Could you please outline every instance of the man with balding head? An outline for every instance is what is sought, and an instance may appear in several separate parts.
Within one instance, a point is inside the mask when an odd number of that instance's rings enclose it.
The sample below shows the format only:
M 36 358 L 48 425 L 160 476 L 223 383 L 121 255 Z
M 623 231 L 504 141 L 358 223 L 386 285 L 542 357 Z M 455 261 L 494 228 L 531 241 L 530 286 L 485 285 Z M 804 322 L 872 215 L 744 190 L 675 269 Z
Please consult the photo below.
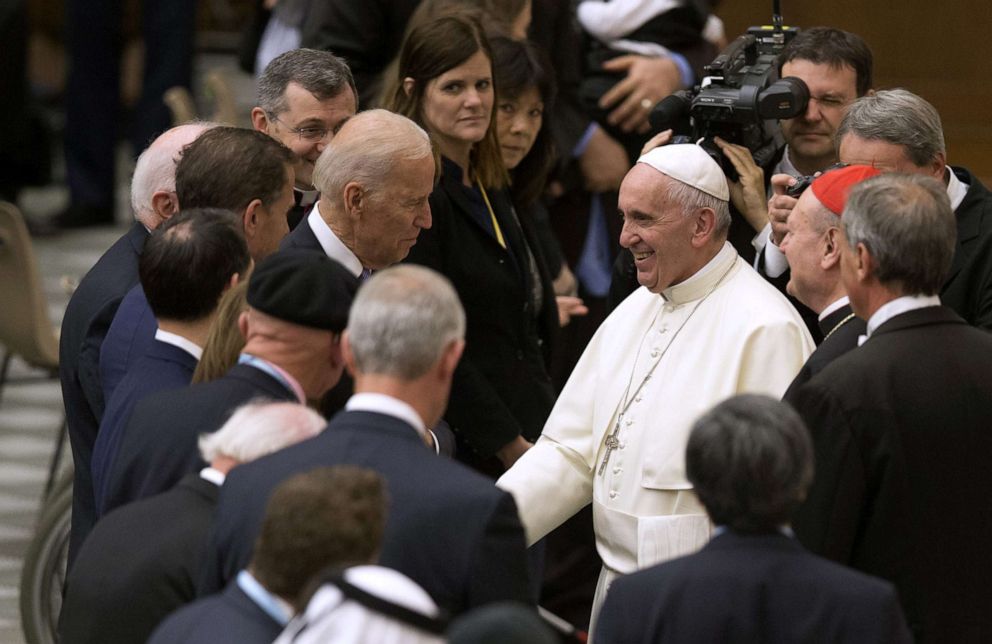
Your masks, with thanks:
M 613 578 L 697 548 L 708 539 L 711 526 L 684 473 L 684 449 L 690 426 L 697 415 L 728 396 L 749 391 L 780 397 L 812 351 L 813 344 L 800 317 L 783 296 L 755 272 L 726 240 L 730 220 L 728 186 L 720 167 L 697 145 L 666 145 L 646 153 L 623 180 L 618 204 L 625 220 L 619 243 L 633 253 L 640 288 L 615 309 L 592 338 L 557 402 L 539 440 L 498 482 L 515 495 L 530 542 L 535 542 L 592 501 L 598 548 L 605 565 L 597 589 L 597 608 Z
M 387 267 L 404 259 L 416 241 L 420 230 L 432 226 L 428 198 L 434 187 L 435 163 L 429 136 L 419 126 L 409 119 L 385 110 L 376 109 L 363 112 L 348 120 L 322 152 L 314 171 L 314 184 L 322 194 L 314 209 L 283 243 L 283 248 L 307 248 L 321 251 L 342 264 L 357 277 Z
M 967 168 L 947 166 L 944 139 L 939 113 L 923 98 L 902 89 L 882 91 L 860 98 L 851 105 L 837 132 L 840 161 L 845 163 L 870 165 L 884 172 L 903 172 L 934 177 L 944 185 L 956 220 L 957 240 L 951 268 L 940 291 L 941 301 L 955 311 L 969 323 L 987 329 L 992 329 L 992 194 Z
M 801 196 L 788 218 L 788 231 L 779 246 L 786 256 L 791 270 L 787 291 L 816 313 L 823 339 L 790 386 L 783 398 L 788 402 L 798 388 L 836 358 L 857 346 L 859 336 L 865 333 L 865 321 L 853 314 L 840 274 L 840 256 L 841 214 L 851 187 L 866 179 L 879 174 L 879 170 L 866 166 L 850 166 L 829 171 L 817 178 Z
M 992 335 L 970 326 L 937 298 L 955 254 L 956 228 L 945 185 L 934 178 L 915 175 L 886 174 L 866 180 L 852 189 L 842 216 L 841 275 L 854 313 L 868 322 L 864 343 L 831 363 L 796 392 L 795 405 L 813 435 L 816 472 L 805 502 L 792 520 L 799 540 L 815 553 L 894 583 L 916 642 L 981 642 L 992 632 L 992 596 L 988 588 L 992 562 L 987 550 L 992 539 L 992 514 L 986 511 L 992 480 L 986 459 L 992 447 L 989 419 L 992 415 Z
M 116 457 L 106 477 L 104 511 L 168 489 L 184 475 L 203 465 L 196 451 L 196 436 L 217 429 L 238 405 L 255 398 L 304 402 L 318 399 L 339 380 L 344 366 L 339 339 L 346 323 L 348 310 L 357 288 L 357 281 L 342 266 L 315 252 L 278 253 L 258 264 L 250 279 L 247 294 L 248 309 L 238 322 L 246 341 L 239 363 L 219 379 L 147 397 L 136 405 L 122 433 Z
M 90 475 L 90 459 L 105 402 L 99 372 L 99 355 L 107 332 L 124 296 L 138 281 L 138 259 L 150 231 L 178 210 L 175 194 L 175 167 L 181 150 L 212 125 L 198 123 L 175 127 L 157 137 L 138 158 L 131 186 L 131 201 L 136 222 L 97 262 L 81 281 L 68 304 L 61 327 L 59 371 L 74 467 L 73 526 L 90 526 L 96 520 Z M 81 544 L 76 536 L 84 534 L 86 527 L 78 530 L 74 528 L 70 543 L 70 562 Z

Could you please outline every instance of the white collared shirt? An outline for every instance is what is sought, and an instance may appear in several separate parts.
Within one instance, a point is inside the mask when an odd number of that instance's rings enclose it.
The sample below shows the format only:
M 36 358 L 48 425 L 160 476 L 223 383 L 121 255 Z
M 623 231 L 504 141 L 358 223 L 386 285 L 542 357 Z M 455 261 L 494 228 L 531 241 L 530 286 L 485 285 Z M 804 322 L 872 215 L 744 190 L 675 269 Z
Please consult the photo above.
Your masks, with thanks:
M 962 182 L 953 171 L 950 166 L 945 166 L 945 172 L 948 176 L 947 181 L 947 192 L 952 210 L 956 212 L 958 208 L 965 198 L 968 190 L 970 186 Z
M 845 295 L 832 303 L 822 310 L 817 319 L 822 322 L 827 317 L 831 314 L 844 306 L 849 304 L 849 297 Z
M 357 257 L 334 233 L 320 214 L 320 202 L 318 201 L 307 218 L 307 222 L 327 256 L 341 264 L 356 277 L 360 276 L 364 268 Z
M 894 317 L 913 310 L 934 306 L 940 306 L 939 295 L 912 295 L 897 298 L 881 306 L 869 319 L 867 323 L 867 331 L 866 335 L 859 337 L 859 346 L 869 339 L 874 332 L 882 325 Z
M 198 361 L 201 359 L 203 351 L 201 347 L 185 337 L 158 328 L 155 333 L 155 339 L 161 342 L 175 346 L 187 352 Z
M 345 410 L 350 411 L 365 411 L 379 413 L 391 416 L 403 421 L 415 428 L 420 435 L 426 439 L 429 433 L 433 443 L 435 452 L 439 454 L 439 447 L 437 439 L 431 431 L 427 429 L 421 417 L 410 405 L 394 397 L 385 394 L 366 392 L 354 394 L 346 403 Z

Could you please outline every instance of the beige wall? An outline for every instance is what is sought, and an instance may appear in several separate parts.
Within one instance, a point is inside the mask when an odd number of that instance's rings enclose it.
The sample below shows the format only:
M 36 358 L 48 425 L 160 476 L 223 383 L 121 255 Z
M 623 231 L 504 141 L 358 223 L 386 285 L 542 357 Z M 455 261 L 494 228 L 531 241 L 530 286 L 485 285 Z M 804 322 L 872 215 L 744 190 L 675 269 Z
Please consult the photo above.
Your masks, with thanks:
M 830 2 L 782 0 L 782 9 L 786 24 L 807 27 L 826 24 L 860 34 L 871 45 L 875 58 L 875 88 L 905 87 L 929 100 L 941 113 L 950 163 L 967 167 L 981 177 L 987 186 L 992 185 L 992 0 L 906 0 L 896 3 L 880 3 L 867 0 L 834 0 Z M 772 1 L 768 0 L 723 0 L 717 12 L 725 22 L 728 39 L 733 39 L 752 24 L 770 24 Z

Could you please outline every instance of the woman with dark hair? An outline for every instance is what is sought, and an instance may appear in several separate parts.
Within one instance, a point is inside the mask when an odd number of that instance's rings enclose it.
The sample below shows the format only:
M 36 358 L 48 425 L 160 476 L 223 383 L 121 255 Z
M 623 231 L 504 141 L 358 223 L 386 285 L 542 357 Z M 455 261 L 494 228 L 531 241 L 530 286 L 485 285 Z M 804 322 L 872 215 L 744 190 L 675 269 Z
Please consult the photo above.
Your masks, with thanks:
M 455 13 L 412 28 L 400 51 L 397 87 L 388 107 L 420 123 L 430 134 L 440 155 L 441 177 L 430 198 L 433 226 L 421 233 L 407 260 L 434 268 L 453 281 L 467 315 L 466 349 L 453 380 L 450 403 L 445 418 L 458 438 L 460 459 L 493 476 L 512 464 L 540 434 L 554 401 L 554 392 L 548 372 L 551 338 L 558 324 L 551 282 L 539 250 L 515 217 L 508 190 L 509 180 L 497 138 L 494 108 L 496 101 L 490 45 L 479 22 L 471 14 Z
M 524 230 L 532 228 L 535 241 L 540 248 L 553 279 L 560 325 L 567 326 L 572 316 L 585 315 L 587 311 L 580 298 L 576 297 L 577 282 L 564 260 L 558 241 L 554 234 L 542 199 L 556 156 L 552 135 L 543 125 L 543 115 L 553 104 L 557 92 L 550 63 L 544 55 L 530 43 L 501 36 L 495 36 L 490 39 L 493 56 L 493 73 L 500 92 L 497 108 L 497 128 L 503 161 L 511 175 L 511 198 Z

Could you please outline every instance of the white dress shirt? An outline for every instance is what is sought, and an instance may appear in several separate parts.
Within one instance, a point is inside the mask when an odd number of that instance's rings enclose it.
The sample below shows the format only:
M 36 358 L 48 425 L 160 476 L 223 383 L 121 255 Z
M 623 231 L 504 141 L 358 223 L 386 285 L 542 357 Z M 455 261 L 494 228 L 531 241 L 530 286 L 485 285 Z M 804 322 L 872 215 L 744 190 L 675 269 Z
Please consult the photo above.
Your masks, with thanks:
M 341 264 L 356 277 L 360 276 L 364 268 L 355 254 L 334 234 L 320 214 L 320 202 L 318 201 L 307 218 L 307 222 L 327 256 Z

